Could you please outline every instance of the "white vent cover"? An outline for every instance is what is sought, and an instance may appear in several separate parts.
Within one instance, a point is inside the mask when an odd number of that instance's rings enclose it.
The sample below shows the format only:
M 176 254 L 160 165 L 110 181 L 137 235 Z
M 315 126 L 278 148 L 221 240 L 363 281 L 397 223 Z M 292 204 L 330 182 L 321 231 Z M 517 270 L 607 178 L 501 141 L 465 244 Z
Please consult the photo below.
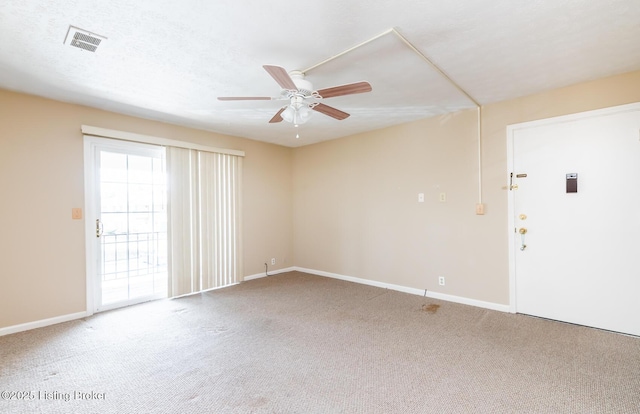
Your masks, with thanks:
M 74 47 L 92 52 L 95 52 L 102 41 L 108 39 L 104 36 L 98 35 L 79 28 L 74 26 L 70 25 L 65 39 L 64 44 L 68 44 Z

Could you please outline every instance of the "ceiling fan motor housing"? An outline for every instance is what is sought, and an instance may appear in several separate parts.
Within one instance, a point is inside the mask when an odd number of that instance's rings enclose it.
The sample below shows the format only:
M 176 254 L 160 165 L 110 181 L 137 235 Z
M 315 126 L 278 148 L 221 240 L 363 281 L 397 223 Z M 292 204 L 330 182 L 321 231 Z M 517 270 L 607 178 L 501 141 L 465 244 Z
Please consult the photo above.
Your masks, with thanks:
M 298 71 L 294 71 L 289 74 L 291 78 L 298 89 L 299 93 L 303 94 L 304 96 L 308 96 L 312 95 L 314 91 L 312 83 L 304 79 L 304 74 Z

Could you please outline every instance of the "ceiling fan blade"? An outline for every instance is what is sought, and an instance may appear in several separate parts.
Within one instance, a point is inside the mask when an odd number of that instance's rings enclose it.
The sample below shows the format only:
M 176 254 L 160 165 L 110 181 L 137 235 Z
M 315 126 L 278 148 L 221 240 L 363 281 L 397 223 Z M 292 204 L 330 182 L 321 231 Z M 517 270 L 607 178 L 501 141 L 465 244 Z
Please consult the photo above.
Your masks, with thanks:
M 282 108 L 270 119 L 269 123 L 275 123 L 282 122 L 283 120 L 283 118 L 281 116 L 282 112 L 287 108 L 286 106 Z
M 295 84 L 285 69 L 279 66 L 269 65 L 263 65 L 263 67 L 282 88 L 288 90 L 299 90 Z
M 339 96 L 362 93 L 373 91 L 371 85 L 365 81 L 354 83 L 338 86 L 322 89 L 317 91 L 319 95 L 323 98 L 329 98 Z
M 274 98 L 268 97 L 219 97 L 217 99 L 222 101 L 226 101 L 245 100 L 271 100 Z
M 338 120 L 344 120 L 351 115 L 347 113 L 322 103 L 320 103 L 312 108 L 312 109 L 334 118 Z

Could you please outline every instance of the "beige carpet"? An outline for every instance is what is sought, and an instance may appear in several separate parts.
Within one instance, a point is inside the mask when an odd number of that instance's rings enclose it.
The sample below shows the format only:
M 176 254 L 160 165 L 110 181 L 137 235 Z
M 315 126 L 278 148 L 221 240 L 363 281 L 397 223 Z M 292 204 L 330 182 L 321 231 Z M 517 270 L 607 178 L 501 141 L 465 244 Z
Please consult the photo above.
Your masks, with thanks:
M 412 295 L 294 272 L 243 283 L 229 288 L 175 300 L 156 301 L 42 329 L 0 337 L 0 391 L 4 391 L 0 406 L 1 413 L 466 413 L 640 413 L 640 339 L 577 326 L 428 299 Z

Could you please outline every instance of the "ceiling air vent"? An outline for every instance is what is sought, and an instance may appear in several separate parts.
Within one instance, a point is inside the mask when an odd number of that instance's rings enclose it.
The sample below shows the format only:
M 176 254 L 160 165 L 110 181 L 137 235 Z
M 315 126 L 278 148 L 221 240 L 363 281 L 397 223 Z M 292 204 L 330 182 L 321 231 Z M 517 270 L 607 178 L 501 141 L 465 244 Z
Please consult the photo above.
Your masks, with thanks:
M 67 34 L 65 38 L 64 44 L 68 44 L 74 47 L 92 52 L 95 52 L 102 41 L 106 39 L 106 37 L 92 33 L 74 26 L 70 25 Z

